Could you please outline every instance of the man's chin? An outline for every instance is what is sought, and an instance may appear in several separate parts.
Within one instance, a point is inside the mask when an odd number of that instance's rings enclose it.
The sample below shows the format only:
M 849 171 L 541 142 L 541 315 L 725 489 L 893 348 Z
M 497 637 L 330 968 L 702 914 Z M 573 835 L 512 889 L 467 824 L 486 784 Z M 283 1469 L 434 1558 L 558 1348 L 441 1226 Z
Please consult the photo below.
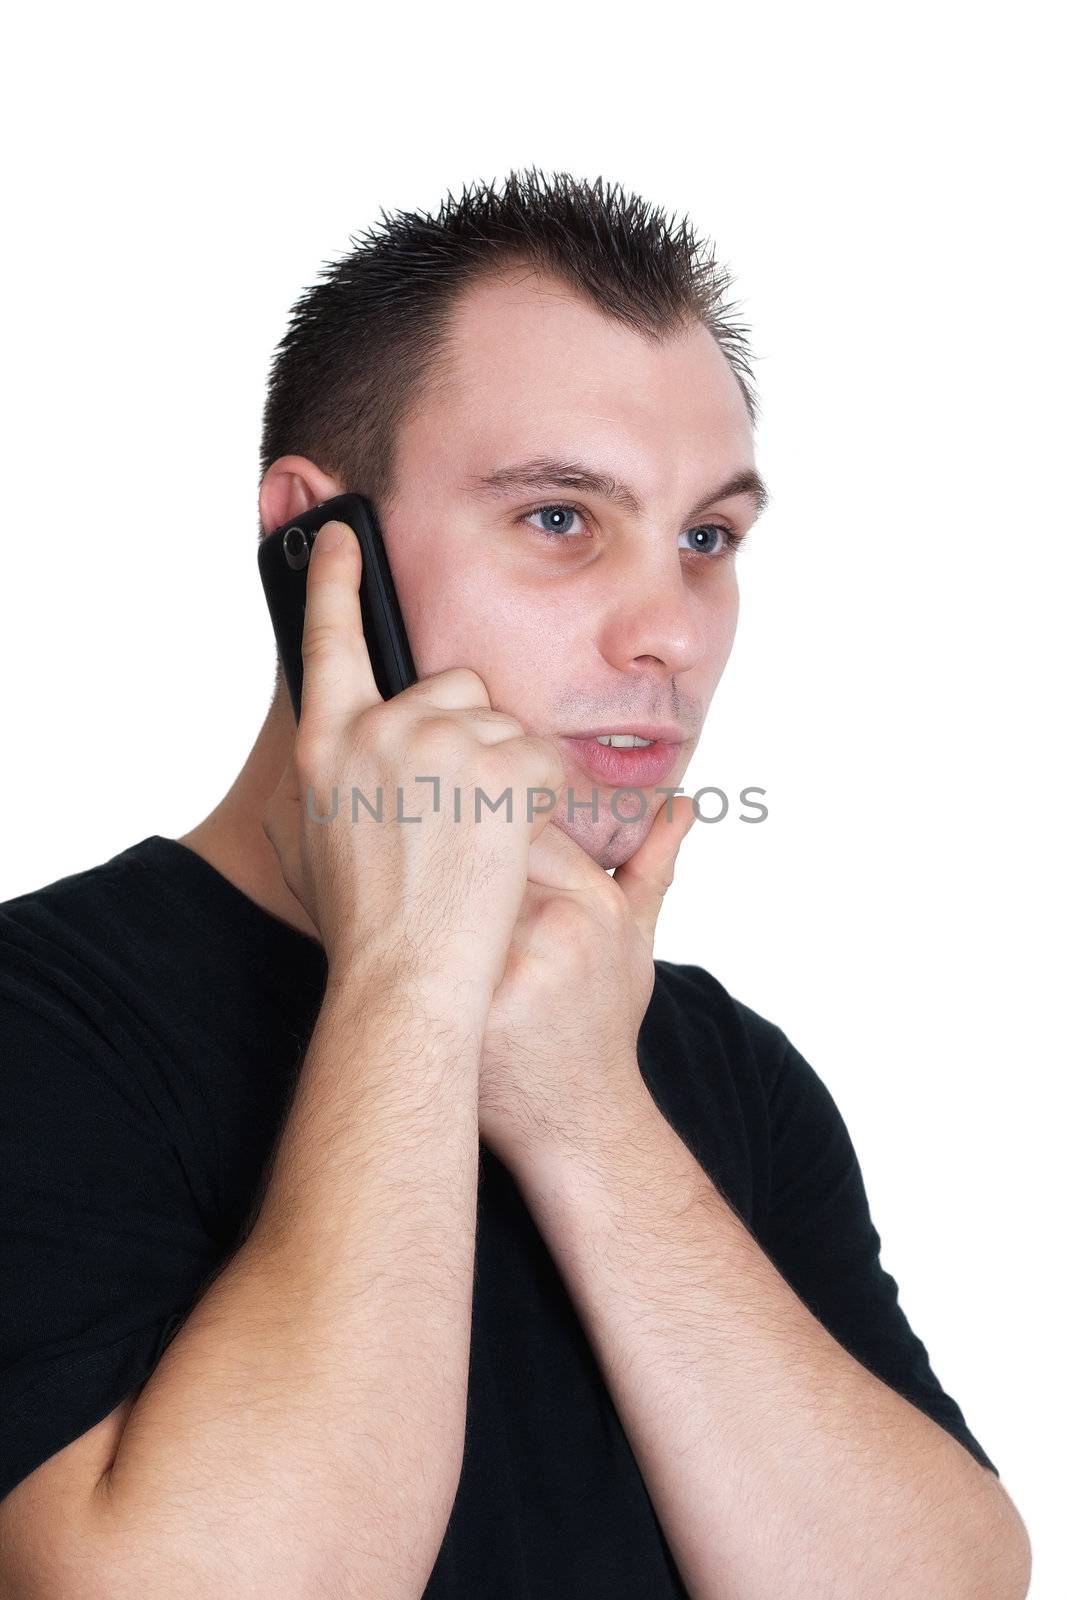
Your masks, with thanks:
M 591 814 L 578 812 L 569 820 L 566 805 L 562 804 L 554 813 L 552 821 L 605 870 L 611 870 L 629 860 L 636 852 L 647 836 L 654 819 L 654 813 L 649 812 L 631 822 L 617 820 L 604 804 L 600 806 L 598 820 L 593 822 Z

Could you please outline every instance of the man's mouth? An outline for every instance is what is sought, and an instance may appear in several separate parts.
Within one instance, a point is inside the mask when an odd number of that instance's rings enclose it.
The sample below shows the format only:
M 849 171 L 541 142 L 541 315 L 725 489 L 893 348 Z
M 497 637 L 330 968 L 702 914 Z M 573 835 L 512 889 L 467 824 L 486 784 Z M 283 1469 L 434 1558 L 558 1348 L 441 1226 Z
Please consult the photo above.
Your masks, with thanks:
M 615 733 L 607 730 L 600 734 L 593 733 L 564 736 L 563 743 L 573 754 L 576 761 L 598 783 L 614 787 L 647 787 L 661 783 L 677 765 L 683 746 L 681 737 L 664 738 L 651 728 L 642 732 Z

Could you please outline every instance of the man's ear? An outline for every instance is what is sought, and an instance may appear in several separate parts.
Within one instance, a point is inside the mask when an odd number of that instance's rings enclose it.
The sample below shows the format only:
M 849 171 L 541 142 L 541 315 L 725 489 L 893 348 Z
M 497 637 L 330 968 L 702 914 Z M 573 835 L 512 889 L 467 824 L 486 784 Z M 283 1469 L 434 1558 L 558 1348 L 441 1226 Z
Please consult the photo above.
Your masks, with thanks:
M 305 456 L 285 455 L 271 463 L 261 481 L 259 496 L 259 514 L 264 536 L 284 523 L 317 505 L 344 492 L 344 486 L 338 479 L 323 471 Z

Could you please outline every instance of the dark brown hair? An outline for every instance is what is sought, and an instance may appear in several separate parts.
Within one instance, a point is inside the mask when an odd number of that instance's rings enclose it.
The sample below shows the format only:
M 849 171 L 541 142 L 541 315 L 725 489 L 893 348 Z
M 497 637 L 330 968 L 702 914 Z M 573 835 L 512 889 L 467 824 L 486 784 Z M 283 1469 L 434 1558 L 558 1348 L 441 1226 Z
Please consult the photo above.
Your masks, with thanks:
M 399 211 L 351 242 L 354 249 L 325 268 L 324 278 L 300 296 L 271 364 L 262 425 L 260 471 L 285 454 L 305 455 L 345 486 L 384 507 L 396 492 L 394 443 L 404 419 L 423 394 L 445 381 L 450 308 L 475 279 L 517 265 L 528 265 L 568 282 L 601 310 L 651 340 L 677 334 L 694 321 L 702 322 L 717 341 L 737 378 L 752 423 L 758 414 L 746 327 L 736 323 L 723 296 L 733 280 L 683 218 L 681 222 L 598 177 L 590 182 L 555 172 L 550 183 L 537 168 L 508 175 L 498 193 L 493 182 L 465 187 L 458 201 L 450 192 L 436 215 Z

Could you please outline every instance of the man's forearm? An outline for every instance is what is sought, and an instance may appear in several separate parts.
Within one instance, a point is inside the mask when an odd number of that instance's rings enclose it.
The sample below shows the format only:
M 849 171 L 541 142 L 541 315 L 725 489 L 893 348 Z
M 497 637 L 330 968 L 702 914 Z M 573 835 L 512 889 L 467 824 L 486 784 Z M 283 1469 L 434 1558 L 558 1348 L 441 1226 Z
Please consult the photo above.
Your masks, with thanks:
M 1029 1558 L 1027 1538 L 1018 1514 L 994 1477 L 936 1424 L 871 1375 L 836 1342 L 791 1290 L 647 1094 L 606 1116 L 596 1135 L 523 1160 L 515 1175 L 528 1208 L 556 1260 L 605 1376 L 662 1526 L 693 1600 L 767 1600 L 788 1595 L 911 1600 L 919 1594 L 946 1600 L 1014 1600 L 1026 1593 Z
M 272 1600 L 313 1592 L 403 1600 L 421 1597 L 446 1528 L 461 1469 L 466 1411 L 477 1186 L 477 1024 L 466 1025 L 452 992 L 444 1002 L 410 986 L 380 987 L 330 978 L 257 1220 L 246 1242 L 205 1293 L 165 1352 L 128 1419 L 113 1466 L 94 1496 L 104 1593 L 112 1600 L 176 1600 L 209 1594 Z

